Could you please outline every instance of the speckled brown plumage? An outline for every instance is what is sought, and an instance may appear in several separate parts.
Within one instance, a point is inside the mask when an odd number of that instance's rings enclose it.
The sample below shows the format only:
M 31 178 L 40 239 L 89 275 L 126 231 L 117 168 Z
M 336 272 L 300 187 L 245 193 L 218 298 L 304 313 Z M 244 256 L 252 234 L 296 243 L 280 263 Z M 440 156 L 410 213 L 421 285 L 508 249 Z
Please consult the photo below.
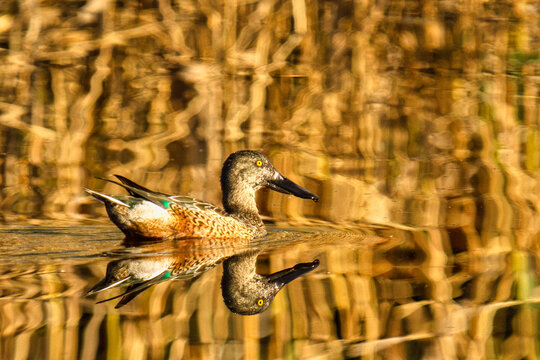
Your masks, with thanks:
M 266 235 L 265 229 L 244 223 L 229 215 L 224 215 L 210 211 L 195 210 L 171 204 L 171 211 L 173 214 L 173 227 L 177 232 L 187 234 L 187 236 L 202 237 L 226 238 L 230 237 L 251 238 L 261 235 Z

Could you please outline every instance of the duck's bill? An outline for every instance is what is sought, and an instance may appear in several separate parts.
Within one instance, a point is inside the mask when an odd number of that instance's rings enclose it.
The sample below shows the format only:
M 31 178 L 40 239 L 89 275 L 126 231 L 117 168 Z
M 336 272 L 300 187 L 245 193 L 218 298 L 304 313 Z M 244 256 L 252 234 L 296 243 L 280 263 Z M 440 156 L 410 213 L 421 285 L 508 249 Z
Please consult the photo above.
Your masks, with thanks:
M 316 202 L 319 200 L 318 196 L 312 193 L 303 187 L 301 187 L 282 175 L 277 173 L 274 179 L 268 181 L 267 186 L 271 189 L 282 193 L 289 194 L 305 199 L 310 199 Z
M 306 274 L 319 266 L 319 260 L 317 259 L 312 262 L 306 263 L 302 263 L 298 264 L 293 267 L 279 271 L 268 276 L 268 280 L 274 283 L 279 289 L 299 277 Z

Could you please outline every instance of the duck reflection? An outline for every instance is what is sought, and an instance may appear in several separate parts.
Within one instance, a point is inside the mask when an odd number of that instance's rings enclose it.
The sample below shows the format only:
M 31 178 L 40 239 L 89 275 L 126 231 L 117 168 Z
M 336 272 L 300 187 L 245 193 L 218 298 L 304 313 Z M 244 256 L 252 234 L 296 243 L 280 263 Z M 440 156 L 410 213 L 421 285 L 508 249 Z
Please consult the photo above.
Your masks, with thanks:
M 124 306 L 141 293 L 152 286 L 165 281 L 192 278 L 202 274 L 223 262 L 223 271 L 221 283 L 222 293 L 226 306 L 234 313 L 245 315 L 253 315 L 263 312 L 269 307 L 277 293 L 287 284 L 299 277 L 315 269 L 320 264 L 317 259 L 311 262 L 297 264 L 292 267 L 267 275 L 257 274 L 256 269 L 257 256 L 265 249 L 249 247 L 248 242 L 237 244 L 233 247 L 219 239 L 197 238 L 178 240 L 165 240 L 133 245 L 127 243 L 128 256 L 124 258 L 112 261 L 108 264 L 105 277 L 92 287 L 86 295 L 91 295 L 117 287 L 125 287 L 125 291 L 119 295 L 99 301 L 99 303 L 121 298 L 115 308 Z

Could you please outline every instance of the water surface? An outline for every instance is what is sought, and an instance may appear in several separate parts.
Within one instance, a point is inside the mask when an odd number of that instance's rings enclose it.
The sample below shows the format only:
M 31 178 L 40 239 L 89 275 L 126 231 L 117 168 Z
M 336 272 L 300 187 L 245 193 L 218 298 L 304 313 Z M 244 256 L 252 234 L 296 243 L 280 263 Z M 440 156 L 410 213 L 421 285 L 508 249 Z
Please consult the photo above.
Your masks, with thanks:
M 327 228 L 273 229 L 267 239 L 242 246 L 246 249 L 264 246 L 257 262 L 257 272 L 267 274 L 303 262 L 320 259 L 320 267 L 287 285 L 277 296 L 269 310 L 259 315 L 249 316 L 235 315 L 225 305 L 220 291 L 221 266 L 212 267 L 193 278 L 165 281 L 153 286 L 119 309 L 114 308 L 118 300 L 97 304 L 96 302 L 121 293 L 114 289 L 88 298 L 85 293 L 102 278 L 109 262 L 150 256 L 155 259 L 200 253 L 200 246 L 189 253 L 189 248 L 165 245 L 157 248 L 124 244 L 120 233 L 114 227 L 85 225 L 76 227 L 30 226 L 13 226 L 3 231 L 0 310 L 4 358 L 179 358 L 217 357 L 222 358 L 309 358 L 313 357 L 350 358 L 377 356 L 388 358 L 405 355 L 409 358 L 435 357 L 490 358 L 514 354 L 518 348 L 525 352 L 536 348 L 536 325 L 539 299 L 534 255 L 527 252 L 481 252 L 447 258 L 444 254 L 444 242 L 436 249 L 441 233 L 373 227 L 347 232 Z M 206 250 L 223 251 L 223 244 L 207 245 Z

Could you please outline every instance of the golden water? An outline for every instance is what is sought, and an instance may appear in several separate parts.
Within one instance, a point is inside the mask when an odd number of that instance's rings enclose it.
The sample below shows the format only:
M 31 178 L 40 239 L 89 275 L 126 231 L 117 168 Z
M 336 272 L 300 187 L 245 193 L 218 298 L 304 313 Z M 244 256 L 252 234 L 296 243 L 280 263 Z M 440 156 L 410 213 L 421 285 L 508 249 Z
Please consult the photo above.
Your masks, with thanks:
M 536 358 L 540 356 L 538 303 L 540 178 L 540 9 L 534 1 L 273 1 L 99 1 L 77 2 L 8 0 L 0 3 L 0 289 L 0 359 L 35 359 L 320 358 L 451 359 Z M 273 231 L 259 259 L 259 273 L 268 273 L 318 258 L 321 266 L 285 287 L 264 314 L 246 317 L 233 314 L 226 309 L 220 293 L 221 265 L 193 279 L 167 281 L 148 289 L 123 308 L 114 309 L 115 302 L 95 303 L 111 295 L 83 296 L 104 274 L 108 262 L 134 254 L 121 243 L 121 234 L 109 223 L 102 205 L 84 193 L 82 187 L 115 194 L 123 190 L 96 178 L 120 174 L 150 188 L 220 203 L 219 171 L 228 153 L 247 148 L 263 151 L 282 173 L 319 195 L 321 202 L 314 203 L 266 191 L 258 195 L 259 208 Z

